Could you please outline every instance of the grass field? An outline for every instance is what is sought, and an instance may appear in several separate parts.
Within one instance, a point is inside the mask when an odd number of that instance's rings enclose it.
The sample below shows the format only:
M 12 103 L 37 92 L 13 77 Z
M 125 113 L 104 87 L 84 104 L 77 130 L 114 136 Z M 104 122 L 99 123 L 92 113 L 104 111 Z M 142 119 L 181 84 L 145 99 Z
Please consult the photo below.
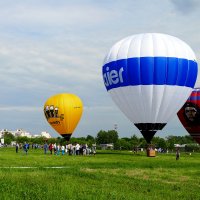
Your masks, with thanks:
M 190 155 L 182 153 L 179 161 L 175 161 L 175 154 L 159 154 L 155 157 L 151 158 L 142 153 L 137 155 L 130 152 L 108 151 L 98 151 L 96 156 L 70 156 L 44 155 L 43 150 L 30 150 L 26 156 L 21 150 L 17 155 L 14 148 L 0 148 L 0 200 L 33 200 L 60 200 L 83 199 L 88 200 L 92 199 L 101 200 L 124 199 L 129 200 L 155 200 L 159 199 L 182 200 L 200 200 L 200 154 L 194 154 Z

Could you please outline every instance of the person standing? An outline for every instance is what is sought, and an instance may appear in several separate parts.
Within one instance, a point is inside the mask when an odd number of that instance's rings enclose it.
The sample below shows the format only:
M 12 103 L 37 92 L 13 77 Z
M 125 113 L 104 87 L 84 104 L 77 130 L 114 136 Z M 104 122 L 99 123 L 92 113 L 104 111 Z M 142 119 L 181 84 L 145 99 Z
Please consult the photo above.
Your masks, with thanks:
M 54 155 L 56 155 L 57 148 L 57 144 L 55 143 L 53 146 L 54 151 Z
M 70 144 L 72 143 L 68 144 L 68 149 L 69 155 L 72 155 L 72 144 Z
M 65 148 L 65 152 L 67 156 L 68 150 L 68 144 L 66 144 Z
M 76 155 L 80 155 L 80 145 L 77 143 L 75 146 L 76 151 Z
M 53 145 L 51 142 L 49 145 L 49 150 L 51 155 L 52 155 Z
M 83 147 L 83 154 L 85 157 L 87 152 L 86 149 L 86 144 L 84 144 Z
M 96 145 L 92 145 L 92 152 L 95 157 L 96 154 Z
M 44 145 L 44 154 L 46 154 L 48 149 L 48 144 L 46 142 Z
M 27 156 L 28 152 L 28 143 L 25 142 L 23 148 Z
M 65 146 L 63 145 L 62 144 L 61 149 L 62 155 L 66 154 L 65 153 Z
M 180 151 L 178 147 L 176 149 L 176 160 L 179 160 L 180 156 Z
M 16 144 L 16 153 L 18 153 L 19 148 L 19 144 L 17 142 Z
M 56 148 L 56 155 L 60 155 L 60 144 L 58 144 Z

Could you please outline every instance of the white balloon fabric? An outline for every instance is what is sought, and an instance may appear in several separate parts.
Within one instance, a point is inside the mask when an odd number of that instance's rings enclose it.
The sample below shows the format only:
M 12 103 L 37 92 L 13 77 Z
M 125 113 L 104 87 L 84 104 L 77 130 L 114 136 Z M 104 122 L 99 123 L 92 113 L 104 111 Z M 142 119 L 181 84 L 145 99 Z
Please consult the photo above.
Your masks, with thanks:
M 198 68 L 195 55 L 191 48 L 183 41 L 175 37 L 169 35 L 157 33 L 144 33 L 130 36 L 119 41 L 111 48 L 104 61 L 103 68 L 103 76 L 105 87 L 110 94 L 113 100 L 121 110 L 138 128 L 141 132 L 148 143 L 149 143 L 157 130 L 161 130 L 171 118 L 175 115 L 185 102 L 191 93 L 196 81 Z

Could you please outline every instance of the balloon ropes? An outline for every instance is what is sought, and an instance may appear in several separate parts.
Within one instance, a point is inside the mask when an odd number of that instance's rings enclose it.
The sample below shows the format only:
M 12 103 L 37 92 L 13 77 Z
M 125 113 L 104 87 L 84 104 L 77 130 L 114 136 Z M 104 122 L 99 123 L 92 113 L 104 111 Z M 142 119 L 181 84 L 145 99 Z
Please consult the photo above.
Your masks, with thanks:
M 73 94 L 63 93 L 62 94 L 58 94 L 53 96 L 48 99 L 44 105 L 44 113 L 46 118 L 48 122 L 51 126 L 53 128 L 62 136 L 69 142 L 70 138 L 74 131 L 82 115 L 83 109 L 83 105 L 81 99 L 77 96 Z
M 104 83 L 107 90 L 118 107 L 127 117 L 140 131 L 148 143 L 150 143 L 155 133 L 163 128 L 170 119 L 171 117 L 175 116 L 178 111 L 185 102 L 191 93 L 197 78 L 197 64 L 195 55 L 190 47 L 186 43 L 179 39 L 170 35 L 155 33 L 146 33 L 129 36 L 116 43 L 110 50 L 105 57 L 102 69 Z
M 187 131 L 192 137 L 196 142 L 200 144 L 200 88 L 195 88 L 192 92 L 190 96 L 186 102 L 183 106 L 179 111 L 177 115 L 182 124 Z

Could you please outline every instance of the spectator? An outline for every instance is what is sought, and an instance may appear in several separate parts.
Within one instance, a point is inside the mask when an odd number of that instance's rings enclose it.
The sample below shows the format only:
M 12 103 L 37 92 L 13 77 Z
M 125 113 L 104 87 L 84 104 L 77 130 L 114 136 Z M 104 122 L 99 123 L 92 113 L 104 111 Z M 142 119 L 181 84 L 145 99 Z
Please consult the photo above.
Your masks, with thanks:
M 176 149 L 176 160 L 179 160 L 180 156 L 180 151 L 178 147 Z
M 75 147 L 76 151 L 76 155 L 79 155 L 80 153 L 80 145 L 77 143 Z
M 65 152 L 67 156 L 68 148 L 68 144 L 66 144 L 65 148 Z
M 46 142 L 44 145 L 44 154 L 46 154 L 48 149 L 48 144 Z
M 26 154 L 27 155 L 28 154 L 28 150 L 29 148 L 27 143 L 25 142 L 23 146 L 24 151 Z
M 55 155 L 56 153 L 57 147 L 56 142 L 53 146 L 54 152 Z
M 62 155 L 66 154 L 65 153 L 65 146 L 63 145 L 62 144 L 61 149 Z
M 92 145 L 92 152 L 95 157 L 96 154 L 96 145 Z
M 53 145 L 51 142 L 49 145 L 49 150 L 51 155 L 52 155 Z
M 20 144 L 16 143 L 16 153 L 18 153 L 19 145 Z
M 56 154 L 59 155 L 60 153 L 60 145 L 58 144 L 56 148 Z

